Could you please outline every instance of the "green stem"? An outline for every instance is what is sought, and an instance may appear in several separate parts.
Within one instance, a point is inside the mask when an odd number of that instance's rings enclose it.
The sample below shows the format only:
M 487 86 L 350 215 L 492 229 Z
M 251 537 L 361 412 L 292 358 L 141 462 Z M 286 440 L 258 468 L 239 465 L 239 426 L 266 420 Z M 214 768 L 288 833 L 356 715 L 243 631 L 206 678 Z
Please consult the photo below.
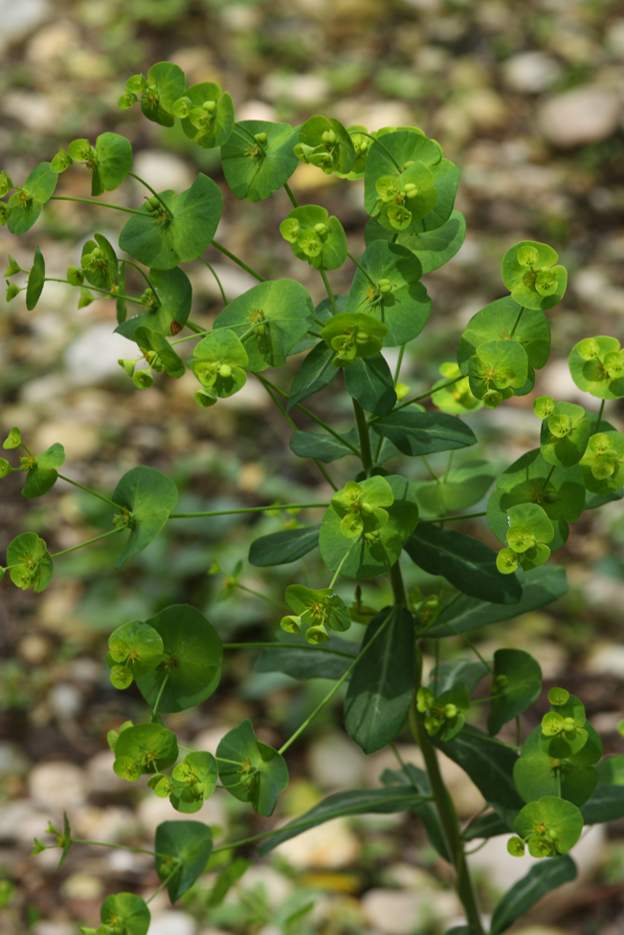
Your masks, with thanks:
M 120 510 L 120 505 L 105 495 L 76 481 L 69 477 L 59 472 L 58 473 L 58 478 L 88 494 L 95 497 L 111 506 L 116 510 Z
M 141 847 L 137 847 L 113 842 L 76 838 L 72 837 L 72 844 L 85 846 L 102 847 L 125 850 L 134 853 L 144 854 L 153 857 L 158 856 L 158 852 Z M 167 856 L 163 854 L 160 856 Z
M 460 374 L 459 376 L 447 382 L 436 387 L 431 387 L 427 392 L 411 398 L 405 401 L 395 408 L 392 412 L 396 412 L 412 404 L 417 403 L 430 397 L 434 393 L 447 388 L 462 380 L 465 376 L 464 374 Z
M 337 314 L 337 308 L 335 296 L 330 283 L 329 279 L 325 270 L 320 269 L 319 272 L 326 290 L 330 306 L 333 314 Z
M 227 306 L 228 302 L 227 297 L 222 283 L 220 278 L 216 271 L 210 262 L 202 258 L 201 262 L 208 268 L 215 280 L 219 289 L 223 303 Z
M 212 246 L 237 265 L 248 273 L 259 282 L 264 282 L 265 278 L 256 271 L 244 261 L 219 242 L 213 239 Z
M 435 522 L 462 521 L 482 517 L 487 515 L 487 511 L 484 511 L 471 513 L 461 514 L 438 517 L 428 521 L 431 522 Z
M 366 269 L 354 256 L 350 251 L 347 251 L 347 256 L 356 267 L 364 276 L 372 286 L 376 288 L 376 284 Z
M 367 137 L 373 141 L 373 143 L 377 143 L 387 156 L 392 162 L 399 173 L 402 171 L 401 167 L 391 152 L 383 143 L 379 138 L 374 136 L 371 134 L 364 131 L 358 131 L 362 135 Z M 398 236 L 398 231 L 395 235 L 395 237 Z
M 143 186 L 156 198 L 163 208 L 170 219 L 173 216 L 171 211 L 161 197 L 148 182 L 133 172 L 129 172 L 128 176 L 133 178 Z
M 601 422 L 603 417 L 605 406 L 606 400 L 602 398 L 601 402 L 596 422 L 596 426 L 595 431 L 598 431 Z
M 241 508 L 236 508 L 212 511 L 202 511 L 170 514 L 169 519 L 175 519 L 204 518 L 208 517 L 276 511 L 284 511 L 292 509 L 305 509 L 326 508 L 330 504 L 326 503 L 275 504 L 262 506 Z
M 152 709 L 152 713 L 151 720 L 153 721 L 156 719 L 164 690 L 169 680 L 170 676 L 170 672 L 167 672 L 165 675 L 160 687 Z
M 51 558 L 56 558 L 80 549 L 107 538 L 122 531 L 124 527 L 116 527 L 103 533 L 75 545 L 49 554 Z
M 326 706 L 332 699 L 344 683 L 351 675 L 355 667 L 375 643 L 382 633 L 384 633 L 391 619 L 391 614 L 388 613 L 383 623 L 368 641 L 323 699 L 317 705 L 304 721 L 284 743 L 278 750 L 279 754 L 283 755 L 305 730 L 316 717 Z
M 371 448 L 368 424 L 365 413 L 359 402 L 355 398 L 352 401 L 360 444 L 360 455 L 365 473 L 368 475 L 373 466 L 372 452 Z
M 49 200 L 60 201 L 65 201 L 74 202 L 86 205 L 108 208 L 130 214 L 139 215 L 145 218 L 145 212 L 115 204 L 100 201 L 96 199 L 65 195 L 55 195 Z
M 395 605 L 403 607 L 407 607 L 408 603 L 407 596 L 401 570 L 399 560 L 390 568 L 390 578 L 394 595 Z
M 223 650 L 254 649 L 272 649 L 293 650 L 293 643 L 289 642 L 271 641 L 265 642 L 259 641 L 257 642 L 241 642 L 223 643 Z M 327 654 L 342 657 L 350 660 L 354 659 L 352 654 L 319 645 L 313 645 L 305 643 L 296 644 L 296 649 L 305 651 L 326 653 Z
M 520 307 L 513 326 L 510 333 L 510 337 L 513 337 L 517 328 L 519 324 L 524 311 L 524 307 Z
M 422 716 L 418 712 L 414 701 L 410 713 L 410 725 L 414 738 L 419 744 L 423 757 L 433 797 L 440 820 L 448 852 L 452 859 L 456 874 L 456 889 L 463 906 L 471 935 L 485 935 L 468 867 L 456 811 L 452 799 L 441 775 L 437 753 L 424 727 Z
M 128 259 L 122 258 L 119 261 L 123 264 L 132 268 L 140 274 L 154 294 L 157 295 L 157 291 L 153 285 L 150 279 L 144 270 L 136 263 Z
M 284 605 L 280 602 L 271 597 L 238 582 L 236 582 L 235 587 L 239 590 L 243 591 L 281 610 L 283 609 Z
M 283 187 L 294 209 L 295 208 L 299 207 L 299 203 L 288 183 L 285 183 Z
M 79 288 L 85 288 L 92 291 L 109 296 L 116 299 L 120 299 L 134 303 L 143 306 L 143 302 L 138 297 L 112 291 L 97 287 L 89 283 L 85 283 Z M 76 283 L 71 283 L 69 280 L 57 277 L 45 277 L 45 282 L 54 282 L 69 285 L 75 288 L 78 287 Z

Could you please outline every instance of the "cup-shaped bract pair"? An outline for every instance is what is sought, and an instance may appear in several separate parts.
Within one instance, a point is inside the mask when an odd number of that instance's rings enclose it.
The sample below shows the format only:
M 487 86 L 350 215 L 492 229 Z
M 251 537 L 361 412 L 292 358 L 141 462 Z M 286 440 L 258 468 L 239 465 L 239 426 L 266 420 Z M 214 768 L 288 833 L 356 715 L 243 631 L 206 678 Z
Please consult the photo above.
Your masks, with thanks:
M 0 579 L 8 571 L 11 582 L 21 590 L 32 590 L 37 593 L 46 589 L 51 579 L 53 571 L 53 562 L 44 539 L 33 532 L 27 532 L 19 534 L 8 544 L 6 556 L 7 563 L 6 567 L 0 566 Z
M 624 397 L 624 349 L 616 338 L 608 336 L 597 336 L 580 340 L 573 348 L 569 357 L 569 368 L 575 384 L 582 390 L 604 400 L 615 399 Z
M 578 697 L 568 693 L 567 697 L 563 701 L 563 695 L 556 697 L 549 695 L 552 707 L 543 717 L 541 723 L 541 737 L 548 742 L 548 752 L 550 756 L 560 759 L 566 758 L 580 753 L 588 742 L 590 734 L 587 728 L 585 707 Z
M 322 115 L 317 115 L 308 119 L 299 129 L 299 139 L 294 148 L 294 154 L 301 161 L 316 166 L 328 175 L 334 173 L 342 175 L 348 174 L 354 166 L 356 159 L 356 153 L 350 133 L 338 120 Z
M 546 858 L 568 853 L 580 837 L 583 826 L 583 818 L 579 809 L 572 803 L 556 796 L 548 795 L 529 803 L 522 808 L 516 817 L 513 827 L 518 836 L 508 842 L 508 851 L 514 856 L 522 856 L 526 845 L 530 855 L 536 858 Z
M 131 621 L 121 625 L 114 630 L 108 639 L 108 658 L 111 682 L 115 688 L 122 689 L 129 687 L 137 676 L 157 667 L 164 657 L 164 646 L 161 636 L 150 624 L 140 621 Z
M 120 276 L 120 265 L 115 252 L 109 241 L 102 234 L 96 233 L 93 239 L 89 239 L 84 245 L 81 254 L 81 270 L 85 279 L 93 286 L 108 291 L 115 291 L 119 284 Z
M 199 342 L 194 350 L 191 365 L 192 370 L 204 389 L 196 395 L 197 402 L 204 406 L 212 405 L 220 398 L 227 398 L 240 390 L 246 382 L 246 369 L 249 364 L 248 355 L 240 339 L 233 330 L 224 328 L 213 331 Z
M 468 366 L 469 387 L 473 395 L 489 407 L 496 407 L 504 400 L 509 398 L 526 386 L 529 375 L 529 366 L 528 357 L 524 348 L 519 342 L 509 340 L 507 341 L 493 341 L 481 344 L 470 358 Z
M 216 787 L 217 777 L 217 763 L 211 753 L 198 751 L 189 754 L 174 767 L 171 773 L 171 778 L 167 782 L 167 789 L 171 804 L 178 811 L 185 813 L 193 813 L 200 809 L 204 801 L 212 795 Z
M 583 472 L 584 483 L 588 490 L 598 493 L 606 494 L 618 492 L 624 485 L 624 433 L 618 431 L 596 432 L 590 437 L 586 449 L 580 462 Z
M 341 267 L 347 256 L 347 240 L 342 224 L 338 218 L 329 214 L 326 209 L 318 205 L 305 205 L 294 209 L 280 224 L 280 234 L 290 244 L 294 254 L 318 270 L 329 270 Z
M 175 122 L 174 105 L 187 91 L 187 83 L 185 75 L 180 67 L 170 62 L 159 62 L 150 67 L 146 75 L 134 74 L 126 82 L 125 91 L 118 102 L 121 109 L 132 107 L 139 99 L 142 113 L 150 120 L 166 127 L 173 126 Z
M 564 266 L 558 264 L 558 254 L 553 248 L 546 244 L 535 241 L 522 241 L 509 249 L 502 260 L 502 278 L 513 299 L 520 305 L 529 309 L 548 309 L 559 303 L 565 294 L 567 283 L 567 272 Z
M 475 396 L 471 390 L 469 377 L 463 374 L 458 364 L 451 361 L 440 364 L 439 371 L 442 377 L 434 385 L 431 400 L 438 409 L 449 414 L 459 414 L 478 409 L 483 406 L 483 401 Z
M 100 916 L 102 924 L 96 928 L 85 926 L 80 927 L 81 935 L 147 935 L 150 926 L 151 916 L 148 905 L 141 897 L 129 892 L 113 893 L 105 899 L 101 907 Z
M 344 631 L 348 629 L 351 623 L 349 612 L 344 602 L 331 588 L 313 589 L 300 585 L 288 585 L 285 595 L 286 602 L 292 614 L 284 616 L 279 623 L 286 632 L 299 633 L 303 631 L 308 643 L 317 644 L 329 638 L 329 630 Z
M 172 105 L 172 116 L 179 118 L 185 135 L 195 143 L 205 148 L 210 148 L 223 145 L 230 136 L 234 123 L 234 109 L 231 96 L 215 82 L 204 82 L 188 87 L 185 91 Z
M 507 511 L 507 520 L 508 528 L 506 534 L 507 546 L 499 551 L 496 562 L 498 570 L 503 574 L 512 574 L 520 567 L 528 569 L 547 563 L 551 553 L 549 546 L 555 535 L 555 529 L 549 517 L 542 507 L 535 503 L 525 503 L 510 507 Z
M 334 363 L 338 366 L 348 365 L 358 358 L 365 358 L 373 356 L 381 350 L 387 327 L 381 322 L 369 315 L 345 312 L 334 315 L 323 328 L 320 333 L 322 338 L 334 353 Z
M 138 725 L 133 725 L 121 730 L 114 745 L 115 760 L 113 767 L 116 774 L 121 778 L 128 781 L 137 781 L 142 775 L 156 773 L 173 765 L 178 757 L 178 746 L 175 734 L 161 724 L 154 722 Z
M 14 190 L 6 203 L 2 202 L 2 215 L 0 215 L 0 223 L 6 223 L 10 232 L 16 235 L 21 235 L 30 229 L 36 222 L 44 206 L 54 194 L 57 185 L 58 175 L 50 162 L 42 162 L 37 165 L 29 175 L 22 185 Z M 8 184 L 5 179 L 4 185 Z
M 380 476 L 374 476 L 360 482 L 350 481 L 334 495 L 331 502 L 334 509 L 341 518 L 340 531 L 345 538 L 356 539 L 379 530 L 388 520 L 387 508 L 394 503 L 394 495 L 392 489 L 386 480 Z
M 436 696 L 431 689 L 422 687 L 417 692 L 416 706 L 418 711 L 424 715 L 424 724 L 426 732 L 431 736 L 435 736 L 441 741 L 450 741 L 460 732 L 465 722 L 465 716 L 470 704 L 469 695 L 464 685 L 457 684 Z
M 594 428 L 594 421 L 583 407 L 577 404 L 566 402 L 557 402 L 547 395 L 536 398 L 534 405 L 534 412 L 542 421 L 540 444 L 542 456 L 549 464 L 569 467 L 578 463 L 583 456 L 590 436 Z

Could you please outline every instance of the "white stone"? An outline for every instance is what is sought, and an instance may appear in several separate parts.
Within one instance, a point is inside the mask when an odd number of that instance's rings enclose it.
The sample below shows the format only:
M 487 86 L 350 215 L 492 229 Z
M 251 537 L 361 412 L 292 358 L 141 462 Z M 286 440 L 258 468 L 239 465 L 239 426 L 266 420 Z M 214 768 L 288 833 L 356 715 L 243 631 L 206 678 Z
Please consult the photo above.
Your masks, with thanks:
M 362 899 L 362 908 L 368 921 L 377 931 L 386 935 L 410 935 L 419 929 L 423 919 L 421 914 L 428 901 L 422 894 L 395 889 L 374 888 L 368 891 Z M 431 897 L 432 902 L 439 894 L 432 888 Z
M 87 792 L 85 777 L 83 771 L 73 764 L 62 761 L 52 761 L 39 764 L 32 769 L 29 782 L 30 793 L 34 800 L 39 804 L 55 810 L 71 809 L 84 802 Z
M 0 0 L 0 20 L 2 27 L 0 34 L 0 49 L 3 49 L 36 27 L 39 22 L 45 18 L 49 11 L 47 0 L 20 0 L 16 2 L 12 0 Z
M 73 685 L 69 683 L 58 683 L 51 688 L 48 694 L 48 702 L 54 714 L 62 721 L 75 718 L 79 711 L 82 705 L 82 696 L 79 690 Z
M 193 182 L 194 174 L 190 166 L 177 156 L 160 151 L 144 150 L 137 153 L 135 160 L 135 167 L 134 171 L 158 191 L 166 189 L 183 190 L 189 187 Z M 143 195 L 149 195 L 149 192 L 137 182 L 135 184 Z
M 7 741 L 8 742 L 0 742 L 0 776 L 6 776 L 21 775 L 27 772 L 29 768 L 29 761 L 25 754 L 14 744 Z
M 287 898 L 292 890 L 292 884 L 285 876 L 269 866 L 257 864 L 251 867 L 239 882 L 236 888 L 239 894 L 256 887 L 262 887 L 266 892 L 270 905 L 275 908 Z
M 588 671 L 598 674 L 611 675 L 621 678 L 624 677 L 624 646 L 613 644 L 615 643 L 604 643 L 593 646 L 586 666 Z M 621 606 L 622 595 L 619 594 L 618 606 Z
M 512 89 L 519 92 L 538 93 L 551 87 L 561 74 L 561 67 L 555 59 L 540 51 L 529 51 L 514 55 L 505 62 L 503 71 L 506 84 Z
M 156 797 L 152 794 L 141 801 L 137 811 L 139 822 L 147 833 L 153 834 L 156 828 L 161 822 L 169 820 L 177 820 L 181 818 L 180 813 L 175 810 L 168 799 Z M 205 801 L 201 809 L 193 814 L 193 820 L 203 822 L 210 825 L 217 825 L 223 829 L 228 824 L 223 803 L 218 794 Z
M 617 130 L 620 123 L 622 108 L 619 96 L 609 89 L 593 85 L 589 85 L 570 90 L 550 98 L 543 103 L 538 112 L 538 125 L 545 138 L 554 145 L 563 148 L 568 148 L 596 142 L 609 138 Z
M 17 840 L 25 844 L 31 844 L 35 836 L 40 837 L 45 834 L 48 818 L 46 811 L 37 807 L 32 801 L 25 799 L 20 799 L 4 803 L 0 813 L 0 838 L 10 840 Z
M 117 361 L 120 358 L 136 358 L 136 345 L 122 336 L 113 332 L 109 324 L 96 324 L 89 327 L 72 342 L 67 349 L 65 356 L 68 380 L 74 386 L 85 386 L 117 376 L 122 373 Z
M 180 911 L 167 911 L 154 917 L 150 926 L 150 935 L 195 935 L 196 931 L 196 926 L 194 921 L 191 917 Z
M 76 930 L 74 925 L 70 923 L 47 921 L 43 921 L 38 923 L 37 923 L 33 930 L 33 935 L 74 935 Z
M 314 742 L 308 750 L 308 760 L 312 777 L 325 789 L 355 787 L 362 782 L 364 771 L 365 758 L 356 745 L 343 735 L 339 734 L 330 734 Z
M 337 868 L 349 865 L 356 859 L 359 853 L 359 841 L 350 829 L 345 819 L 338 818 L 319 826 L 312 828 L 280 845 L 276 850 L 279 855 L 295 868 L 300 869 L 312 867 Z

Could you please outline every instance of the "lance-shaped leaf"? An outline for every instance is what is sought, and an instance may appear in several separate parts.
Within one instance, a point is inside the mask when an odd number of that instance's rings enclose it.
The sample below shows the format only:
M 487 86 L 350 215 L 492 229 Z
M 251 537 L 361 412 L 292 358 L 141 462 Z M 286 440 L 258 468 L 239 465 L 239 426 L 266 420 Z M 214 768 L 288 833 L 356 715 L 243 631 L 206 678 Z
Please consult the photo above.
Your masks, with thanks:
M 252 542 L 249 553 L 249 562 L 256 567 L 265 567 L 290 563 L 296 561 L 318 547 L 320 526 L 307 526 L 285 530 L 260 537 Z
M 493 735 L 497 733 L 503 725 L 528 708 L 537 698 L 541 690 L 542 680 L 541 668 L 536 660 L 529 653 L 514 649 L 500 649 L 495 652 L 494 659 L 492 698 L 488 720 L 488 731 Z
M 383 632 L 375 642 L 374 649 L 362 656 L 353 669 L 345 701 L 345 727 L 351 738 L 368 754 L 380 749 L 395 740 L 405 722 L 413 694 L 415 676 L 414 621 L 410 613 L 399 607 L 382 610 L 366 628 L 362 648 L 383 628 Z
M 345 384 L 347 391 L 352 398 L 358 401 L 366 411 L 383 416 L 391 412 L 396 402 L 396 395 L 393 376 L 387 363 L 382 354 L 378 354 L 371 357 L 354 360 L 345 370 Z
M 204 871 L 212 850 L 213 845 L 211 828 L 201 822 L 190 820 L 165 821 L 157 827 L 155 836 L 156 870 L 161 881 L 165 883 L 172 904 L 184 894 Z
M 159 192 L 159 198 L 151 197 L 141 209 L 141 214 L 132 216 L 121 231 L 119 242 L 122 249 L 148 266 L 159 269 L 170 269 L 182 262 L 189 262 L 200 256 L 211 243 L 221 215 L 223 198 L 218 186 L 204 174 L 200 173 L 190 188 L 180 194 L 170 191 Z
M 26 306 L 28 310 L 33 310 L 37 304 L 42 292 L 45 280 L 45 260 L 38 246 L 36 247 L 33 264 L 29 273 L 26 294 Z
M 301 458 L 312 459 L 326 463 L 330 463 L 343 457 L 357 454 L 350 445 L 331 435 L 297 430 L 293 433 L 289 445 L 292 452 Z M 354 434 L 350 433 L 346 437 L 354 446 L 355 439 Z
M 422 272 L 420 264 L 410 251 L 403 247 L 377 240 L 369 245 L 362 258 L 353 280 L 347 302 L 349 310 L 377 317 L 388 329 L 384 339 L 384 346 L 402 345 L 416 337 L 427 323 L 431 309 L 431 301 L 420 279 Z
M 453 600 L 441 612 L 427 632 L 428 637 L 437 638 L 473 632 L 487 625 L 516 617 L 547 605 L 567 592 L 567 581 L 564 569 L 556 566 L 535 568 L 528 572 L 519 572 L 518 577 L 522 585 L 522 595 L 517 602 L 510 604 L 493 604 L 489 601 L 462 595 Z
M 406 811 L 417 811 L 424 798 L 422 793 L 408 786 L 396 786 L 382 789 L 358 790 L 350 790 L 339 792 L 329 796 L 302 815 L 292 820 L 274 832 L 263 841 L 259 847 L 260 854 L 266 854 L 282 843 L 312 828 L 339 817 L 346 817 L 367 814 L 390 814 Z
M 158 534 L 167 521 L 177 502 L 178 492 L 175 483 L 169 478 L 151 467 L 139 466 L 130 470 L 122 477 L 114 491 L 112 499 L 124 509 L 123 517 L 130 531 L 130 537 L 118 560 L 118 566 L 145 548 Z
M 443 576 L 462 593 L 496 603 L 514 603 L 520 599 L 522 592 L 521 585 L 515 576 L 501 574 L 496 567 L 496 553 L 483 543 L 472 537 L 428 523 L 421 523 L 412 534 L 405 545 L 405 549 L 415 563 L 431 574 Z
M 277 638 L 283 646 L 264 649 L 259 655 L 254 666 L 256 672 L 281 672 L 297 680 L 311 678 L 336 679 L 342 676 L 357 654 L 355 644 L 329 633 L 329 639 L 318 646 L 313 646 L 303 640 L 299 636 L 281 631 Z
M 213 694 L 219 683 L 221 675 L 223 649 L 221 640 L 213 627 L 199 611 L 187 604 L 176 604 L 166 608 L 154 617 L 146 621 L 156 630 L 162 639 L 164 650 L 164 657 L 157 667 L 137 675 L 137 684 L 145 700 L 153 706 L 159 697 L 158 711 L 165 713 L 179 711 L 198 705 Z
M 301 364 L 295 375 L 289 392 L 288 409 L 319 391 L 329 384 L 338 373 L 338 369 L 333 363 L 335 356 L 334 351 L 322 340 L 311 350 Z
M 577 875 L 577 869 L 573 860 L 568 856 L 561 856 L 553 859 L 542 861 L 532 867 L 526 875 L 511 887 L 496 906 L 493 912 L 490 929 L 490 935 L 499 935 L 510 927 L 514 921 L 524 915 L 548 893 L 558 887 L 575 879 Z
M 246 120 L 235 124 L 228 139 L 221 148 L 223 170 L 228 186 L 237 197 L 257 201 L 267 198 L 286 183 L 298 165 L 293 150 L 298 138 L 298 131 L 288 124 L 254 120 Z
M 493 483 L 496 470 L 491 462 L 475 460 L 453 467 L 438 479 L 421 483 L 418 488 L 418 502 L 421 513 L 424 519 L 436 518 L 459 513 L 479 502 Z
M 220 742 L 217 749 L 217 757 L 220 781 L 234 797 L 244 802 L 249 802 L 260 815 L 270 816 L 274 810 L 279 794 L 288 784 L 289 777 L 285 760 L 276 750 L 257 740 L 250 721 L 246 720 L 225 735 Z
M 308 330 L 313 312 L 312 300 L 306 289 L 295 280 L 282 279 L 260 283 L 241 295 L 223 309 L 214 322 L 214 329 L 228 328 L 235 332 L 243 344 L 248 355 L 250 368 L 254 373 L 270 367 L 283 365 L 288 355 Z
M 476 443 L 476 438 L 472 430 L 458 418 L 441 413 L 424 412 L 408 410 L 407 407 L 378 419 L 373 422 L 375 430 L 392 442 L 402 453 L 413 456 L 427 455 L 435 452 L 448 451 L 470 446 Z
M 444 265 L 457 254 L 464 241 L 466 232 L 466 222 L 462 213 L 454 210 L 448 220 L 435 229 L 421 232 L 401 231 L 397 234 L 385 229 L 374 218 L 370 219 L 365 228 L 365 238 L 368 245 L 380 240 L 390 241 L 411 251 L 419 261 L 423 275 L 433 271 Z

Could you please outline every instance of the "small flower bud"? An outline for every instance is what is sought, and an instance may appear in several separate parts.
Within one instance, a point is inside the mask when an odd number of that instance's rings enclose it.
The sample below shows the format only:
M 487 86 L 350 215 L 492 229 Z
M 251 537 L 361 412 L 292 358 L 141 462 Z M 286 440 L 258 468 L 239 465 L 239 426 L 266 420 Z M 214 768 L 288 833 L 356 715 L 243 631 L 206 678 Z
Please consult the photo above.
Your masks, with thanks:
M 559 687 L 552 687 L 548 693 L 548 700 L 551 705 L 556 706 L 566 705 L 570 697 L 570 693 L 566 689 Z
M 132 378 L 134 385 L 139 389 L 147 389 L 153 385 L 153 377 L 145 370 L 141 370 L 133 373 Z
M 136 95 L 129 92 L 125 92 L 118 98 L 117 105 L 119 109 L 123 110 L 127 110 L 132 108 L 138 99 Z
M 71 167 L 73 160 L 67 151 L 61 148 L 53 157 L 51 161 L 52 168 L 59 174 Z
M 12 467 L 9 461 L 4 458 L 0 458 L 0 479 L 6 477 L 12 471 Z
M 84 288 L 80 290 L 78 308 L 81 309 L 91 304 L 94 300 L 94 295 L 87 289 Z
M 192 100 L 187 96 L 183 96 L 178 98 L 173 105 L 172 111 L 173 115 L 181 119 L 184 119 L 188 117 L 192 108 Z
M 19 294 L 20 290 L 14 283 L 7 282 L 6 287 L 5 296 L 5 300 L 9 303 L 13 299 Z
M 141 93 L 145 90 L 147 82 L 143 74 L 137 73 L 128 78 L 126 82 L 126 90 L 131 93 L 136 95 Z
M 3 197 L 14 187 L 11 179 L 5 170 L 0 170 L 0 197 Z
M 510 855 L 516 857 L 523 857 L 525 853 L 525 845 L 523 840 L 519 837 L 511 837 L 507 843 L 507 850 Z
M 75 266 L 70 266 L 67 270 L 67 278 L 68 282 L 75 286 L 79 286 L 83 284 L 84 280 L 84 276 L 82 270 Z
M 254 135 L 254 139 L 258 144 L 263 145 L 267 143 L 268 137 L 266 132 L 259 132 Z

